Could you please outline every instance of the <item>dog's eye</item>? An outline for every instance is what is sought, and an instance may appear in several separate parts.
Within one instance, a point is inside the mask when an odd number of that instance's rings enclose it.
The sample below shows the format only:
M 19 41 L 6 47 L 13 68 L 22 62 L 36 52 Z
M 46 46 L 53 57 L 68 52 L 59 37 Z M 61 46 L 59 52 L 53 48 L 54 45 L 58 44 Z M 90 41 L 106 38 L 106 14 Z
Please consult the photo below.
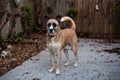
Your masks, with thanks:
M 57 26 L 54 22 L 53 25 L 55 28 Z
M 51 25 L 51 23 L 48 23 L 48 27 L 52 26 Z

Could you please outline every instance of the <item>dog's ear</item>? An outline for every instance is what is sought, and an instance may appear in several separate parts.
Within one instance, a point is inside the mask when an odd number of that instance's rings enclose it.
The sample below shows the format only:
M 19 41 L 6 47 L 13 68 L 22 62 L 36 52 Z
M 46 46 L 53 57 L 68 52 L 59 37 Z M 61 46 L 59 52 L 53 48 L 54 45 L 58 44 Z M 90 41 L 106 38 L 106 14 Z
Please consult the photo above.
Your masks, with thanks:
M 44 19 L 48 21 L 50 18 L 50 17 L 46 15 L 45 17 L 44 15 Z
M 59 23 L 60 22 L 61 16 L 60 15 L 56 16 L 55 20 L 56 19 Z

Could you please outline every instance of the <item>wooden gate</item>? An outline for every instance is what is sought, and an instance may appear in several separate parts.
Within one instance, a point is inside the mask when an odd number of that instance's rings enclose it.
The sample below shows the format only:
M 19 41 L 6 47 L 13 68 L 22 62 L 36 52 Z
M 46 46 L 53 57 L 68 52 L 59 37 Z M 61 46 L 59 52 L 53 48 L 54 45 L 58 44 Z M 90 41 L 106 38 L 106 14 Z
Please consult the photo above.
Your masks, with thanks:
M 77 15 L 75 22 L 76 20 L 77 26 L 77 31 L 80 32 L 89 32 L 95 34 L 115 34 L 119 33 L 120 30 L 119 26 L 116 26 L 116 19 L 117 21 L 115 14 L 115 0 L 77 0 L 75 3 L 77 7 L 76 7 L 78 11 L 78 17 Z

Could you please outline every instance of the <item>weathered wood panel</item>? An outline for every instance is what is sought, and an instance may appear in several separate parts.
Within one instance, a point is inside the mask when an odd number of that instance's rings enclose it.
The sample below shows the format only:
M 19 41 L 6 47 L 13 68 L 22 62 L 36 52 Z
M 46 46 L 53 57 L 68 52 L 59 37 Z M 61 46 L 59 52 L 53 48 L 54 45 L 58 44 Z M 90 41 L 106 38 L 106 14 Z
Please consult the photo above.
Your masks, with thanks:
M 101 35 L 105 34 L 109 35 L 107 34 L 120 34 L 119 31 L 120 31 L 119 27 L 117 26 L 115 26 L 117 20 L 115 14 L 115 0 L 77 0 L 73 2 L 78 6 L 75 6 L 75 7 L 78 11 L 78 15 L 75 19 L 77 20 L 75 20 L 77 25 L 77 32 L 83 32 L 81 33 L 89 32 L 93 34 L 101 34 Z M 96 10 L 96 5 L 98 5 L 99 9 L 100 10 Z M 119 30 L 115 30 L 118 29 L 119 29 Z
M 77 26 L 77 30 L 76 31 L 81 33 L 90 32 L 92 34 L 102 34 L 100 35 L 109 34 L 120 34 L 120 26 L 119 26 L 115 23 L 119 21 L 117 21 L 117 16 L 115 16 L 115 0 L 21 0 L 21 6 L 28 5 L 28 6 L 32 6 L 34 8 L 33 11 L 33 27 L 37 25 L 35 24 L 39 24 L 37 23 L 43 24 L 44 27 L 46 24 L 46 22 L 44 20 L 44 16 L 48 15 L 52 18 L 54 18 L 58 15 L 65 16 L 69 10 L 69 9 L 73 8 L 77 10 L 78 14 L 77 15 L 74 19 Z M 48 14 L 46 9 L 47 7 L 51 7 L 52 8 L 52 12 L 49 14 Z M 99 10 L 96 10 L 96 5 L 98 5 Z M 19 29 L 19 27 L 17 27 L 16 30 L 17 32 Z M 37 20 L 38 20 L 40 21 L 37 22 Z M 18 22 L 20 25 L 19 21 Z M 18 26 L 17 24 L 16 26 Z M 3 31 L 4 33 L 4 30 Z
M 32 1 L 34 0 L 21 0 L 19 7 L 19 8 L 16 8 L 14 4 L 14 1 L 10 0 L 1 0 L 0 6 L 2 6 L 0 7 L 4 9 L 1 9 L 0 13 L 1 12 L 6 10 L 10 13 L 9 17 L 10 15 L 10 20 L 8 21 L 7 22 L 4 26 L 1 31 L 3 36 L 7 38 L 7 37 L 11 37 L 14 33 L 19 33 L 23 31 L 21 21 L 21 17 L 16 17 L 16 18 L 13 16 L 12 15 L 16 13 L 18 12 L 16 11 L 20 11 L 20 8 L 22 6 L 32 6 Z M 0 17 L 0 27 L 5 23 L 6 19 L 8 16 L 7 17 L 8 12 L 7 14 L 5 13 L 1 15 L 3 15 L 3 17 Z M 4 6 L 2 5 L 7 4 Z

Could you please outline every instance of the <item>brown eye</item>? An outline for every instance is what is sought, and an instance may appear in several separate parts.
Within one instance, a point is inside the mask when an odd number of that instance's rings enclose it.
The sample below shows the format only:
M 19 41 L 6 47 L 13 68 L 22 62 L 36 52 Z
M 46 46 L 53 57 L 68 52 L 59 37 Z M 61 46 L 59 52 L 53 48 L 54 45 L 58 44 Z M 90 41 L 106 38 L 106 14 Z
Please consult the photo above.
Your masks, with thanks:
M 54 22 L 53 25 L 55 28 L 57 26 Z
M 51 23 L 48 23 L 48 27 L 52 26 L 51 25 Z

